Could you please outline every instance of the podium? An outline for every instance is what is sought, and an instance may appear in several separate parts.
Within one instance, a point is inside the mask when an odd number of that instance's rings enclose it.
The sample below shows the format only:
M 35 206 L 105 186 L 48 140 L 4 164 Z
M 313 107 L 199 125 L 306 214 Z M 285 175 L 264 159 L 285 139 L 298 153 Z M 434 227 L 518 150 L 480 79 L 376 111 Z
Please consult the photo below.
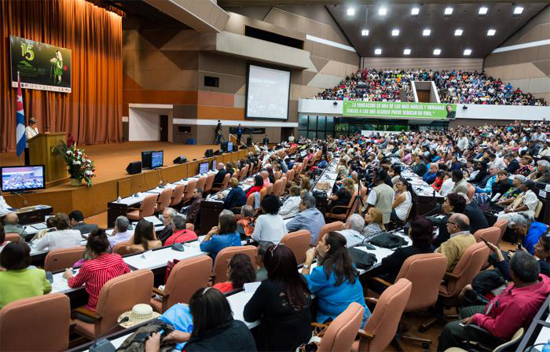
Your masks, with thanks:
M 45 175 L 46 187 L 54 186 L 65 182 L 68 180 L 67 167 L 64 159 L 62 155 L 53 151 L 53 149 L 62 141 L 67 142 L 67 133 L 48 133 L 44 134 L 39 134 L 27 141 L 30 155 L 30 165 L 45 165 Z

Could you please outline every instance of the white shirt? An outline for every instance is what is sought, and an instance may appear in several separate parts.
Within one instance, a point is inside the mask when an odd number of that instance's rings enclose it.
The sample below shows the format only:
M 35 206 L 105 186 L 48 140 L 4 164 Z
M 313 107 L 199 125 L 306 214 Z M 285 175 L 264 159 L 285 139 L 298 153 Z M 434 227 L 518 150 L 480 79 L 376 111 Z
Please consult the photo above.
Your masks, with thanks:
M 448 178 L 448 179 L 444 181 L 441 188 L 439 193 L 443 196 L 445 196 L 449 193 L 451 192 L 454 187 L 455 183 L 452 179 L 453 178 Z
M 493 161 L 493 162 L 488 165 L 491 167 L 496 167 L 502 170 L 506 168 L 506 164 L 505 164 L 503 159 L 498 157 Z
M 534 211 L 535 211 L 539 201 L 537 196 L 533 191 L 529 190 L 525 193 L 524 198 L 524 202 L 523 200 L 524 205 L 528 207 L 528 210 L 525 212 L 533 215 L 530 216 L 534 216 Z
M 398 205 L 394 210 L 395 210 L 396 214 L 400 220 L 405 221 L 410 208 L 411 208 L 412 204 L 412 199 L 411 195 L 409 191 L 408 191 L 404 193 L 405 195 L 405 200 Z M 395 200 L 395 194 L 394 196 L 394 202 Z
M 284 219 L 292 217 L 299 213 L 300 210 L 299 207 L 301 201 L 301 197 L 299 196 L 292 196 L 287 199 L 282 206 L 279 211 L 279 215 L 281 215 Z
M 121 232 L 114 235 L 116 236 L 109 236 L 108 238 L 109 242 L 113 247 L 117 244 L 122 242 L 126 242 L 130 240 L 133 235 L 133 232 L 127 231 L 123 232 Z
M 29 126 L 28 125 L 25 129 L 25 133 L 26 139 L 27 141 L 33 137 L 39 134 L 38 128 L 34 128 L 34 129 Z M 26 147 L 28 147 L 28 143 L 27 142 Z
M 255 224 L 255 228 L 252 237 L 255 241 L 267 241 L 275 243 L 279 243 L 283 236 L 287 234 L 287 230 L 283 218 L 279 215 L 263 214 L 258 217 Z
M 11 211 L 11 208 L 7 203 L 3 197 L 4 196 L 0 196 L 0 215 L 4 215 Z
M 349 248 L 361 243 L 366 239 L 362 234 L 352 229 L 344 229 L 346 230 L 337 231 L 345 237 L 347 242 L 345 246 Z
M 40 239 L 35 241 L 34 244 L 38 250 L 42 250 L 48 247 L 50 251 L 55 249 L 76 247 L 81 245 L 83 238 L 78 230 L 69 230 L 61 230 L 50 232 Z
M 468 147 L 469 143 L 468 138 L 464 136 L 458 140 L 457 146 L 460 150 L 464 150 Z

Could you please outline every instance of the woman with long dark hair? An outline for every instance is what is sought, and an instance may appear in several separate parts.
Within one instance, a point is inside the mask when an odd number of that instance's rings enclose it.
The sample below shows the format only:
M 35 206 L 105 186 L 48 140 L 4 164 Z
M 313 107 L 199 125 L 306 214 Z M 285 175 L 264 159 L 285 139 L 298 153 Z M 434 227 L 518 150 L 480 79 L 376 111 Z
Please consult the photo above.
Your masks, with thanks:
M 229 281 L 219 283 L 213 286 L 221 292 L 224 293 L 232 291 L 237 289 L 241 289 L 245 283 L 255 282 L 256 278 L 256 269 L 252 263 L 249 256 L 245 254 L 239 253 L 233 256 L 229 262 L 228 267 L 228 277 Z
M 302 344 L 308 342 L 311 336 L 311 329 L 310 325 L 311 319 L 311 295 L 306 281 L 297 269 L 297 263 L 293 252 L 287 247 L 283 245 L 270 245 L 265 253 L 263 261 L 268 274 L 267 280 L 263 281 L 245 307 L 244 312 L 245 320 L 251 322 L 261 320 L 259 341 L 258 346 L 260 351 L 293 351 Z
M 254 186 L 252 186 L 249 190 L 246 195 L 246 198 L 248 198 L 252 193 L 261 191 L 264 185 L 264 180 L 262 176 L 261 175 L 258 175 L 254 176 Z
M 305 277 L 309 286 L 311 293 L 315 295 L 318 300 L 317 322 L 323 323 L 334 319 L 346 309 L 350 303 L 355 302 L 361 304 L 364 308 L 363 320 L 361 326 L 363 327 L 371 313 L 365 303 L 363 292 L 363 288 L 359 280 L 357 271 L 353 264 L 346 245 L 346 240 L 344 236 L 337 232 L 329 232 L 323 236 L 316 248 L 309 249 L 306 254 L 306 259 L 302 273 Z M 311 266 L 317 254 L 318 258 L 318 266 L 311 270 Z
M 153 224 L 145 219 L 143 219 L 138 222 L 135 229 L 134 236 L 131 238 L 126 247 L 126 250 L 132 253 L 137 253 L 146 251 L 162 247 L 162 242 L 157 239 Z

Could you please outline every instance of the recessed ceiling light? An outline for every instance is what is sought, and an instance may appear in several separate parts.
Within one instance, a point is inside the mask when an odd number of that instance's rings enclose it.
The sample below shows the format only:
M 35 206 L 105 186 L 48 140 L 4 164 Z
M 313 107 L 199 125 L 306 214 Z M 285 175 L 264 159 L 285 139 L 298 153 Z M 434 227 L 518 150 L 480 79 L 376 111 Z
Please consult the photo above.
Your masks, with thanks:
M 420 9 L 419 7 L 413 7 L 411 10 L 411 14 L 412 16 L 416 16 L 419 15 Z
M 489 29 L 487 32 L 487 36 L 494 36 L 496 34 L 496 30 L 494 29 Z
M 363 36 L 367 36 L 369 35 L 369 31 L 368 29 L 364 29 L 361 31 L 361 35 Z
M 347 15 L 350 16 L 354 16 L 355 14 L 355 8 L 351 7 L 348 7 L 347 11 Z
M 393 29 L 391 33 L 392 36 L 399 36 L 400 32 L 400 30 L 398 29 Z
M 382 53 L 382 49 L 380 48 L 376 48 L 374 52 L 376 56 L 377 55 L 381 55 Z
M 484 16 L 482 15 L 486 15 L 488 12 L 488 7 L 483 6 L 479 8 L 478 14 Z
M 380 7 L 378 13 L 381 16 L 385 16 L 387 13 L 387 8 L 385 7 Z
M 451 7 L 447 7 L 446 9 L 445 7 L 444 14 L 445 16 L 449 16 L 452 15 L 453 11 L 453 8 Z
M 411 53 L 411 49 L 407 49 L 409 48 L 405 49 L 404 50 L 403 54 L 406 55 L 410 55 Z
M 434 49 L 433 54 L 434 55 L 438 56 L 439 55 L 441 54 L 441 49 Z
M 465 49 L 463 53 L 464 56 L 468 56 L 471 55 L 472 51 L 471 49 Z
M 454 33 L 455 36 L 461 36 L 463 34 L 463 30 L 461 29 L 456 29 Z
M 422 33 L 423 36 L 430 36 L 431 32 L 431 29 L 424 29 Z
M 521 6 L 516 6 L 514 9 L 513 14 L 515 15 L 519 15 L 523 12 L 524 8 Z

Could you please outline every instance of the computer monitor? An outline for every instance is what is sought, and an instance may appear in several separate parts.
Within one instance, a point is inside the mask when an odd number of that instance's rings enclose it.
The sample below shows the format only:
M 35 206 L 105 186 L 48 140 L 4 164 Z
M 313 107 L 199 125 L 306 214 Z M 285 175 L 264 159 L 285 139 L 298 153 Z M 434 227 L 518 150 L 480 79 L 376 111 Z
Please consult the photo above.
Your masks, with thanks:
M 163 166 L 163 151 L 153 151 L 151 154 L 151 168 L 153 169 L 158 168 Z
M 1 190 L 7 192 L 12 192 L 32 190 L 43 189 L 45 188 L 45 178 L 44 165 L 35 165 L 33 166 L 10 166 L 1 168 Z
M 232 152 L 233 150 L 233 142 L 228 142 L 227 148 L 227 152 Z
M 218 161 L 214 160 L 212 162 L 212 170 L 215 171 L 217 166 L 217 162 Z
M 152 166 L 152 151 L 142 151 L 141 154 L 142 168 L 145 169 L 150 169 Z
M 208 172 L 209 170 L 209 162 L 199 163 L 199 174 L 203 174 Z

